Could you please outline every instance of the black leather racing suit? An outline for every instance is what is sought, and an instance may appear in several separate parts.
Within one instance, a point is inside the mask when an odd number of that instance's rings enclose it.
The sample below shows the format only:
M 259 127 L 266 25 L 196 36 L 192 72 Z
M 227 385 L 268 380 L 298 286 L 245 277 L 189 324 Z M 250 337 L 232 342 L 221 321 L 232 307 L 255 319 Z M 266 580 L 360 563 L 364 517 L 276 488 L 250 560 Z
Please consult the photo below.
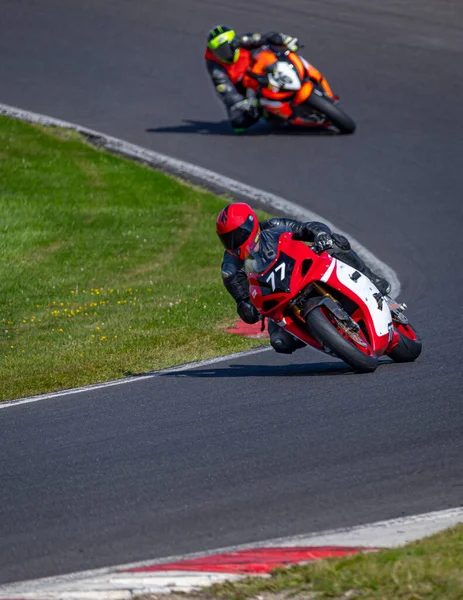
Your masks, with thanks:
M 259 110 L 249 102 L 245 100 L 246 91 L 241 83 L 241 78 L 237 81 L 233 82 L 228 72 L 230 65 L 206 58 L 206 65 L 216 91 L 226 108 L 232 127 L 236 129 L 246 129 L 258 121 L 260 117 Z M 250 33 L 237 37 L 236 42 L 236 47 L 251 51 L 268 44 L 275 46 L 289 46 L 292 48 L 297 48 L 297 39 L 284 34 L 273 32 L 263 34 L 257 33 Z
M 283 233 L 292 231 L 294 239 L 302 241 L 313 242 L 318 234 L 323 232 L 331 236 L 334 244 L 332 249 L 328 250 L 329 254 L 354 268 L 369 278 L 383 293 L 387 293 L 390 287 L 388 282 L 375 274 L 366 266 L 364 262 L 352 249 L 346 237 L 336 233 L 332 233 L 328 226 L 319 222 L 301 222 L 284 218 L 274 218 L 260 223 L 261 230 L 275 228 Z M 227 290 L 238 304 L 242 302 L 250 302 L 248 279 L 244 270 L 244 262 L 226 251 L 222 263 L 222 274 L 223 282 Z M 271 344 L 277 352 L 290 353 L 305 345 L 269 319 L 268 326 Z

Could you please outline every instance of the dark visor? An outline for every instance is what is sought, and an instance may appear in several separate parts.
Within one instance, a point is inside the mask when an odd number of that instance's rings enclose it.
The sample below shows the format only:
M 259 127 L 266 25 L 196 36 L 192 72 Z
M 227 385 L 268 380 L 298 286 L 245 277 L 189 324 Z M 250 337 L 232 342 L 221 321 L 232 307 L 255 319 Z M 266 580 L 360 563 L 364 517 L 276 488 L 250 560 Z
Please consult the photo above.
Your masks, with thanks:
M 220 60 L 226 61 L 228 62 L 232 62 L 234 57 L 234 48 L 231 42 L 226 42 L 217 48 L 212 51 L 216 57 Z
M 226 250 L 233 252 L 239 249 L 249 238 L 253 231 L 255 222 L 253 217 L 250 215 L 247 219 L 242 225 L 227 233 L 219 235 L 219 237 Z

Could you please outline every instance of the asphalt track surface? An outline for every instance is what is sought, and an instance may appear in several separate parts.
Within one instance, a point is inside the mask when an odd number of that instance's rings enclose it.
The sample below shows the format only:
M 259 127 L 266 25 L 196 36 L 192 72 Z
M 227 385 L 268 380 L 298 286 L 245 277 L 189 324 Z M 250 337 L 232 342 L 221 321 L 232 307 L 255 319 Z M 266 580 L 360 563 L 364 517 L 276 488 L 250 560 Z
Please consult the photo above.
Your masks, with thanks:
M 326 216 L 350 233 L 398 272 L 413 323 L 421 330 L 425 349 L 417 364 L 383 364 L 374 375 L 355 375 L 340 362 L 306 350 L 285 359 L 270 352 L 209 367 L 117 387 L 0 410 L 0 583 L 349 525 L 461 505 L 463 496 L 462 325 L 462 124 L 463 4 L 436 0 L 375 2 L 364 0 L 303 1 L 145 0 L 2 0 L 0 24 L 0 101 L 72 121 L 192 162 L 285 197 Z M 229 22 L 241 31 L 277 29 L 297 35 L 306 43 L 304 54 L 325 73 L 359 127 L 355 136 L 273 135 L 262 129 L 243 138 L 231 135 L 202 64 L 203 37 L 212 24 Z

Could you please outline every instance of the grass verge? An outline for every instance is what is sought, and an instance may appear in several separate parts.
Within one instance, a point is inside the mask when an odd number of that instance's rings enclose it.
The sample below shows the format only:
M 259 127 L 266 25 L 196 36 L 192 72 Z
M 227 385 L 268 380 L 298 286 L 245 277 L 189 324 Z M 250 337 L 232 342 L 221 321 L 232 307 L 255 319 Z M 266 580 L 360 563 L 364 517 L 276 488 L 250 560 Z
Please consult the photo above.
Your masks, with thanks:
M 276 569 L 269 578 L 247 578 L 238 582 L 216 585 L 195 594 L 183 597 L 199 600 L 224 599 L 243 600 L 249 598 L 259 598 L 263 600 L 280 600 L 293 598 L 309 600 L 335 599 L 352 600 L 368 599 L 383 600 L 461 600 L 463 596 L 463 523 L 453 528 L 400 548 L 359 555 L 347 558 L 326 560 L 316 563 L 284 569 Z
M 0 116 L 0 400 L 9 399 L 103 381 L 250 348 L 262 343 L 225 333 L 224 329 L 236 320 L 235 305 L 221 284 L 220 269 L 222 250 L 214 231 L 216 216 L 226 201 L 135 163 L 95 149 L 76 134 L 54 128 L 45 129 Z

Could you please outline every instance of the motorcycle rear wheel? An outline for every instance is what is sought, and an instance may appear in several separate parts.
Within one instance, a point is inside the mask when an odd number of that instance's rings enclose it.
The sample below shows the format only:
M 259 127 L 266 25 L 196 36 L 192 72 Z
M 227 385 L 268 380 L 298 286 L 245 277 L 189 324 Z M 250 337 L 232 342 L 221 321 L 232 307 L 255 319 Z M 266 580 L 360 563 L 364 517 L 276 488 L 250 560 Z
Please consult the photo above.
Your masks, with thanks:
M 354 120 L 330 100 L 324 96 L 313 91 L 307 100 L 305 104 L 323 115 L 343 134 L 353 134 L 356 128 L 356 124 Z
M 316 307 L 306 316 L 306 322 L 309 333 L 323 345 L 358 372 L 363 373 L 374 372 L 378 364 L 378 358 L 374 355 L 372 356 L 364 353 L 351 341 L 346 338 L 330 321 L 323 311 L 322 307 Z
M 422 349 L 422 344 L 421 339 L 410 323 L 404 324 L 394 322 L 394 327 L 400 337 L 399 342 L 387 355 L 396 362 L 411 362 L 415 360 L 420 356 Z

